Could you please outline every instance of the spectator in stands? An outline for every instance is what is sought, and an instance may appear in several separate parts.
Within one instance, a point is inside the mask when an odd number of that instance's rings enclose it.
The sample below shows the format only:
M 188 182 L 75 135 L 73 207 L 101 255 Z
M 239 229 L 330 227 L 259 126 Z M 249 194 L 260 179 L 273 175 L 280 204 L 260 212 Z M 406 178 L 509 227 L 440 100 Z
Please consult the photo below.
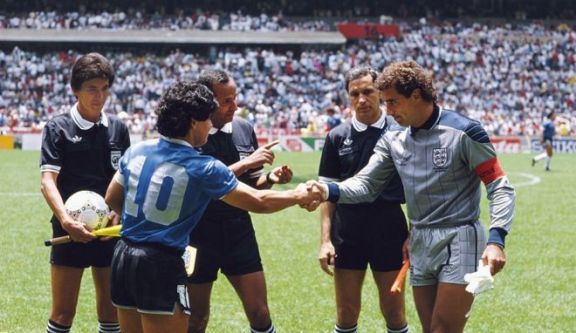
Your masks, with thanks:
M 341 119 L 340 115 L 335 112 L 337 111 L 333 108 L 335 107 L 330 107 L 325 110 L 326 116 L 326 130 L 327 132 L 331 130 L 341 124 Z
M 237 98 L 253 115 L 256 129 L 277 126 L 281 118 L 286 128 L 305 128 L 313 111 L 320 114 L 329 106 L 334 105 L 343 110 L 347 107 L 342 75 L 352 66 L 366 64 L 379 69 L 391 61 L 409 58 L 415 59 L 434 72 L 438 83 L 439 103 L 481 121 L 490 135 L 536 135 L 541 115 L 549 110 L 567 110 L 561 115 L 570 122 L 570 128 L 575 128 L 576 82 L 576 53 L 572 47 L 576 32 L 548 29 L 538 24 L 505 25 L 501 27 L 477 24 L 430 24 L 425 22 L 410 24 L 400 22 L 403 32 L 403 43 L 394 39 L 349 42 L 345 51 L 326 49 L 305 50 L 298 56 L 291 52 L 252 48 L 239 52 L 215 49 L 206 57 L 175 51 L 168 55 L 148 54 L 135 56 L 129 53 L 109 53 L 108 57 L 117 65 L 118 74 L 126 78 L 113 87 L 109 110 L 125 111 L 132 115 L 137 108 L 144 111 L 144 117 L 148 119 L 163 90 L 174 80 L 193 79 L 211 62 L 215 68 L 227 69 L 234 77 L 241 92 Z M 13 52 L 0 52 L 0 73 L 4 78 L 0 83 L 0 101 L 16 119 L 12 123 L 26 117 L 30 109 L 35 111 L 33 123 L 41 125 L 55 114 L 66 112 L 75 101 L 66 92 L 66 81 L 69 75 L 69 67 L 77 55 L 74 51 L 38 54 L 14 48 Z M 320 123 L 317 129 L 322 132 L 324 124 Z M 142 126 L 131 126 L 136 130 L 142 130 Z

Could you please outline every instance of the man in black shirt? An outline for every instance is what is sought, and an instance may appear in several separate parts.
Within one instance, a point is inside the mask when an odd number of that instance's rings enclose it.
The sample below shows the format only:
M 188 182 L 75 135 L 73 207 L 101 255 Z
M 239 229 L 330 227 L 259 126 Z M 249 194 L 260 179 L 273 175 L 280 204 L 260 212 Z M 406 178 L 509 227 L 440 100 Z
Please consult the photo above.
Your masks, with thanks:
M 191 311 L 189 333 L 205 332 L 209 317 L 210 297 L 213 283 L 217 277 L 218 270 L 222 271 L 235 289 L 241 300 L 251 326 L 251 332 L 260 332 L 271 333 L 275 332 L 269 313 L 265 280 L 258 247 L 249 212 L 231 206 L 218 200 L 211 202 L 191 236 L 190 244 L 197 249 L 195 270 L 188 282 Z M 201 74 L 198 81 L 212 90 L 219 104 L 219 110 L 212 115 L 213 128 L 209 134 L 208 141 L 201 149 L 203 154 L 211 155 L 226 164 L 235 174 L 239 180 L 258 189 L 266 189 L 277 183 L 283 184 L 291 180 L 293 171 L 287 166 L 280 166 L 267 173 L 263 173 L 263 164 L 273 164 L 274 154 L 270 149 L 272 144 L 259 148 L 253 128 L 245 119 L 233 117 L 236 110 L 236 84 L 226 71 L 219 70 L 210 70 Z
M 402 247 L 408 235 L 406 219 L 400 205 L 405 201 L 401 182 L 397 174 L 394 179 L 374 202 L 350 205 L 326 202 L 321 205 L 321 246 L 319 256 L 321 267 L 327 274 L 334 275 L 336 293 L 337 321 L 334 329 L 335 333 L 356 333 L 361 304 L 361 290 L 367 267 L 369 263 L 379 292 L 380 306 L 389 332 L 407 333 L 408 329 L 405 314 L 404 293 L 393 294 L 389 291 L 403 262 Z M 377 76 L 377 72 L 367 67 L 357 67 L 348 72 L 346 76 L 346 87 L 354 112 L 354 117 L 330 131 L 326 139 L 322 154 L 319 170 L 320 181 L 325 182 L 341 181 L 353 176 L 366 165 L 378 140 L 390 126 L 397 126 L 394 120 L 384 114 L 380 108 L 379 92 L 374 85 Z
M 104 196 L 108 185 L 118 167 L 118 161 L 130 144 L 130 137 L 126 126 L 117 117 L 103 113 L 103 108 L 109 95 L 109 90 L 114 80 L 114 72 L 108 60 L 98 53 L 90 53 L 79 58 L 73 66 L 71 80 L 71 87 L 78 101 L 68 113 L 56 116 L 47 123 L 43 132 L 41 155 L 41 190 L 53 213 L 51 220 L 54 237 L 70 235 L 72 243 L 51 247 L 51 268 L 52 309 L 47 328 L 47 333 L 65 333 L 70 331 L 76 309 L 84 269 L 91 266 L 96 293 L 97 311 L 99 324 L 98 333 L 109 333 L 120 332 L 116 312 L 110 298 L 110 263 L 115 242 L 96 240 L 87 227 L 75 221 L 66 213 L 64 202 L 74 193 L 81 190 L 94 191 Z M 118 223 L 117 215 L 111 223 Z

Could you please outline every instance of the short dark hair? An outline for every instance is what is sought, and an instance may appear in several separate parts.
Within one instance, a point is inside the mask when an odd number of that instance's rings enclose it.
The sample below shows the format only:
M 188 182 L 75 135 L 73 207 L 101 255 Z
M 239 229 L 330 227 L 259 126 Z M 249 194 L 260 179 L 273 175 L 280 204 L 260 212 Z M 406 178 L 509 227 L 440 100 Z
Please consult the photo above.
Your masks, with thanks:
M 202 84 L 209 88 L 210 90 L 214 91 L 214 84 L 227 84 L 231 79 L 231 75 L 227 71 L 219 69 L 210 69 L 203 71 L 200 75 L 198 79 L 198 83 Z
M 77 91 L 81 89 L 83 83 L 90 80 L 99 78 L 100 79 L 104 79 L 108 81 L 109 86 L 112 86 L 115 78 L 115 73 L 108 59 L 101 54 L 93 52 L 82 56 L 76 60 L 73 66 L 70 83 L 73 91 Z
M 191 81 L 181 81 L 171 85 L 168 89 L 162 96 L 155 112 L 158 116 L 157 125 L 159 133 L 167 137 L 183 137 L 188 133 L 192 120 L 201 121 L 207 120 L 218 108 L 218 104 L 211 90 L 204 85 Z
M 378 77 L 376 84 L 377 88 L 382 91 L 387 89 L 394 88 L 397 92 L 405 97 L 410 97 L 414 90 L 419 89 L 423 99 L 428 102 L 437 102 L 437 97 L 436 90 L 433 84 L 431 75 L 414 61 L 404 61 L 393 63 L 385 67 L 382 72 Z
M 377 71 L 370 67 L 366 66 L 362 66 L 360 67 L 356 67 L 348 71 L 345 75 L 345 86 L 346 92 L 349 92 L 349 83 L 352 81 L 363 77 L 369 75 L 372 77 L 373 82 L 375 82 L 377 78 L 378 74 Z

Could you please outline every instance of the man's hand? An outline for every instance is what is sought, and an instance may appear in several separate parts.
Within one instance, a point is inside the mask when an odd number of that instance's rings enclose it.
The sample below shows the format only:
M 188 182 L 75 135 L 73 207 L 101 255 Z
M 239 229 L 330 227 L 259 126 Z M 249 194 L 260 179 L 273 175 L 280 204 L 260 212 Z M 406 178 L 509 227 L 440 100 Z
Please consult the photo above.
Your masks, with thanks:
M 402 248 L 403 261 L 406 261 L 410 259 L 409 255 L 410 253 L 410 238 L 411 234 L 409 231 L 408 236 L 404 242 Z
M 109 220 L 107 225 L 104 227 L 110 227 L 115 226 L 120 224 L 120 215 L 113 211 L 111 211 L 108 216 Z M 107 241 L 112 239 L 115 237 L 108 236 L 106 237 L 100 237 L 99 240 L 102 241 Z
M 271 170 L 270 173 L 269 177 L 271 181 L 275 184 L 284 184 L 288 183 L 292 180 L 293 174 L 292 170 L 291 169 L 288 165 L 282 165 L 284 166 L 277 167 Z
M 72 241 L 86 243 L 95 239 L 96 237 L 91 232 L 90 228 L 83 224 L 74 220 L 68 215 L 65 220 L 61 221 L 61 225 L 64 230 L 69 234 Z
M 327 185 L 314 180 L 310 180 L 306 182 L 307 185 L 315 189 L 315 190 L 320 192 L 322 196 L 322 201 L 327 201 L 329 193 L 328 194 L 328 189 Z
M 483 259 L 484 264 L 489 266 L 491 275 L 494 275 L 501 271 L 504 267 L 506 263 L 506 257 L 504 252 L 502 248 L 495 244 L 488 244 L 482 256 L 482 261 Z
M 335 256 L 336 258 L 335 250 L 332 243 L 329 241 L 322 243 L 320 249 L 319 255 L 319 259 L 320 265 L 323 271 L 332 277 L 334 275 L 333 271 L 333 267 L 335 262 Z
M 274 146 L 280 142 L 276 140 L 270 143 L 259 148 L 250 155 L 242 160 L 242 162 L 245 166 L 246 170 L 258 168 L 262 167 L 265 164 L 272 164 L 275 157 L 274 152 L 270 149 Z
M 305 208 L 309 211 L 313 211 L 319 206 L 322 201 L 322 192 L 317 189 L 319 188 L 306 184 L 302 183 L 297 186 L 295 190 L 299 198 L 299 204 L 301 208 Z

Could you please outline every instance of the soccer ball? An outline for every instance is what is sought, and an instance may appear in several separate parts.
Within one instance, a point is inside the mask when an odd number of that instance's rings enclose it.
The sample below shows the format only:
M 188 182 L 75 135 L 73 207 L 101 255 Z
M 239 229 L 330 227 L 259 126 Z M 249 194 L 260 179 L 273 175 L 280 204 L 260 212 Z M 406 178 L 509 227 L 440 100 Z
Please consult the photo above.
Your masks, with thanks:
M 84 224 L 88 226 L 93 230 L 97 230 L 107 225 L 109 220 L 108 216 L 110 211 L 103 197 L 97 193 L 92 191 L 78 191 L 68 198 L 65 203 L 66 212 L 76 221 Z

